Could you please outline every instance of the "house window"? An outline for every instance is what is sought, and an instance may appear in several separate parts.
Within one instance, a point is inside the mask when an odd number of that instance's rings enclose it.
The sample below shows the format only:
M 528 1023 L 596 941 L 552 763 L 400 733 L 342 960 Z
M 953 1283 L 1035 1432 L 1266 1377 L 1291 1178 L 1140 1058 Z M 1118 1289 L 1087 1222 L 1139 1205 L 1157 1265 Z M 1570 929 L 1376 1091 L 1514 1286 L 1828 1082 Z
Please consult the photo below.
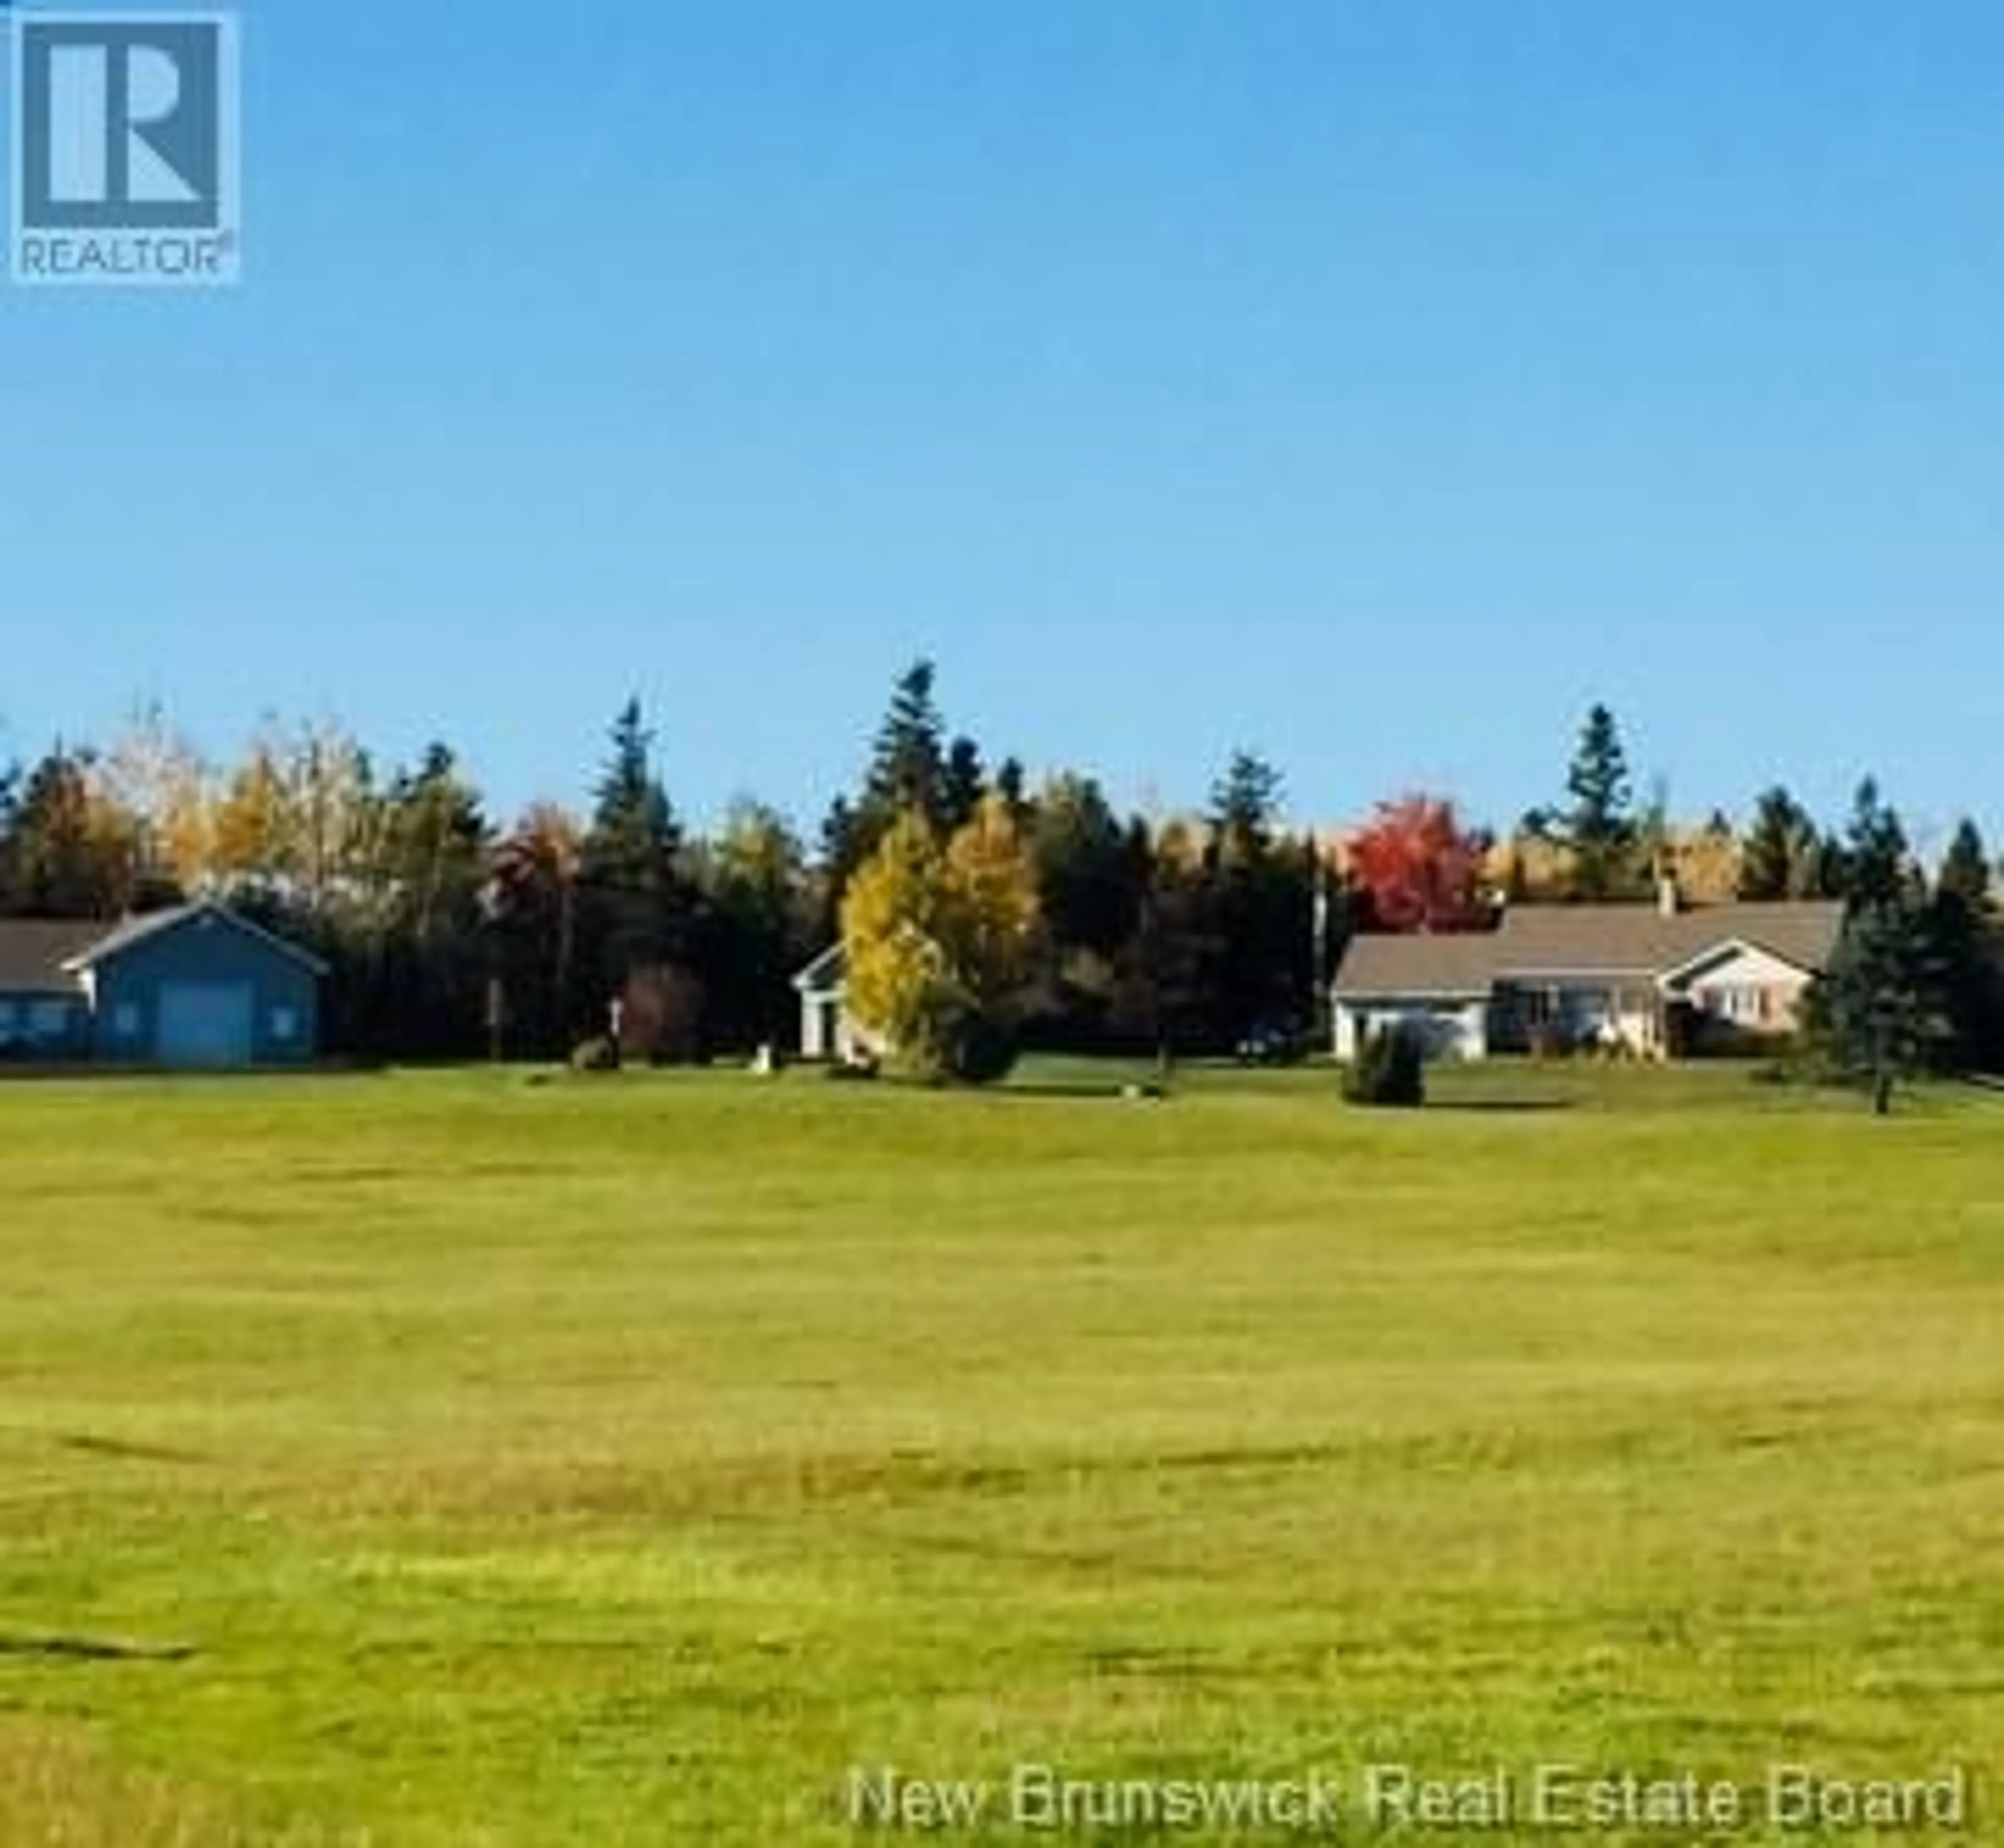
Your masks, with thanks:
M 1722 987 L 1711 991 L 1708 998 L 1713 1012 L 1736 1024 L 1750 1026 L 1766 1022 L 1772 1018 L 1769 992 L 1761 987 L 1750 985 Z
M 298 1025 L 296 1014 L 293 1008 L 281 1006 L 272 1009 L 270 1018 L 271 1037 L 275 1043 L 286 1043 L 292 1042 L 296 1036 Z
M 136 1039 L 140 1033 L 140 1013 L 137 1005 L 130 1002 L 119 1004 L 112 1010 L 111 1029 L 114 1036 L 124 1040 Z
M 15 1004 L 10 1000 L 0 998 L 0 1037 L 11 1033 L 16 1026 L 16 1012 Z
M 65 1037 L 70 1026 L 70 1010 L 68 1004 L 58 999 L 35 1001 L 30 1011 L 28 1026 L 30 1036 L 44 1040 Z

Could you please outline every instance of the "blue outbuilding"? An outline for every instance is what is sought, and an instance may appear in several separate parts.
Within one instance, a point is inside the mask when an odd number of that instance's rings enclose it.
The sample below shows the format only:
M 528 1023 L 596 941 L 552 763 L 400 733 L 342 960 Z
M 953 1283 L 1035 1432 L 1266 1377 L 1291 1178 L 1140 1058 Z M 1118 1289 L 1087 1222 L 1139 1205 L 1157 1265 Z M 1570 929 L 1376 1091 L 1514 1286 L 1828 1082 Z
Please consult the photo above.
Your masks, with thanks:
M 140 916 L 114 926 L 25 921 L 0 922 L 0 1060 L 49 1064 L 82 1060 L 112 1065 L 217 1070 L 308 1065 L 320 1053 L 320 987 L 328 970 L 320 959 L 219 903 L 205 902 Z

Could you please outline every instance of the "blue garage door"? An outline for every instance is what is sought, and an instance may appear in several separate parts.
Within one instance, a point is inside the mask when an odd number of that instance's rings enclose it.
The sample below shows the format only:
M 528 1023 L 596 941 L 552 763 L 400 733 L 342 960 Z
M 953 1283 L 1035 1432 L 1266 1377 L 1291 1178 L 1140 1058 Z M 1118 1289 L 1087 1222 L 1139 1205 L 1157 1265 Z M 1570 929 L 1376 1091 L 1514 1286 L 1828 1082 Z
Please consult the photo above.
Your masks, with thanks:
M 215 1068 L 244 1066 L 253 1063 L 254 1006 L 252 987 L 249 984 L 169 984 L 159 990 L 156 1050 L 160 1063 L 173 1067 Z

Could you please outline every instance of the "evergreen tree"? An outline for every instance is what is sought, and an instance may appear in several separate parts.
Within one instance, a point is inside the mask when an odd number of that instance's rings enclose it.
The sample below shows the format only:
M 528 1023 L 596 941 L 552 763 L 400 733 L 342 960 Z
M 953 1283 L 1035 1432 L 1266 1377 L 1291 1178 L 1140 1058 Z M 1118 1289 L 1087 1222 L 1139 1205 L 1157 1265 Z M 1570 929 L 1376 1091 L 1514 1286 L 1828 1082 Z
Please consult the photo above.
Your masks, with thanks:
M 994 790 L 1010 810 L 1019 828 L 1027 828 L 1032 820 L 1034 805 L 1027 793 L 1027 773 L 1022 763 L 1013 756 L 1004 759 L 998 767 L 993 780 Z
M 93 759 L 58 745 L 30 770 L 12 806 L 7 857 L 13 909 L 27 916 L 51 918 L 98 919 L 115 917 L 128 909 L 133 895 L 137 836 L 130 819 L 101 798 L 92 780 Z
M 949 835 L 967 826 L 975 817 L 987 792 L 987 780 L 979 747 L 972 738 L 962 735 L 954 738 L 948 751 L 942 772 L 940 820 L 943 830 Z
M 703 854 L 702 881 L 706 896 L 700 963 L 708 994 L 710 1037 L 719 1044 L 746 1047 L 787 1038 L 794 1005 L 790 977 L 827 939 L 820 935 L 803 848 L 782 815 L 763 804 L 743 799 L 732 805 L 720 833 Z
M 461 777 L 454 752 L 442 742 L 429 746 L 418 767 L 395 778 L 388 796 L 388 829 L 401 923 L 421 949 L 445 943 L 476 927 L 488 868 L 489 832 L 478 793 Z
M 500 974 L 484 899 L 489 873 L 489 833 L 478 794 L 461 775 L 454 752 L 441 742 L 429 746 L 416 767 L 394 777 L 384 801 L 382 846 L 388 900 L 388 928 L 375 999 L 385 1034 L 393 1034 L 402 1053 L 430 1057 L 463 1057 L 478 1049 L 482 1040 L 489 981 Z
M 918 815 L 943 841 L 972 817 L 986 787 L 979 746 L 969 738 L 957 737 L 948 745 L 936 696 L 936 671 L 931 661 L 921 658 L 906 669 L 894 684 L 890 706 L 874 740 L 860 797 L 838 798 L 832 805 L 821 830 L 820 862 L 825 900 L 823 920 L 829 934 L 839 934 L 839 906 L 849 882 L 896 822 L 907 815 Z
M 1937 894 L 1953 899 L 1973 917 L 1982 920 L 1988 917 L 1992 900 L 1992 867 L 1980 831 L 1973 820 L 1965 818 L 1960 822 L 1937 878 Z
M 1954 1037 L 1946 1007 L 1944 978 L 1928 892 L 1911 863 L 1906 833 L 1897 812 L 1883 801 L 1876 781 L 1868 778 L 1859 787 L 1843 846 L 1846 913 L 1843 933 L 1828 966 L 1812 985 L 1804 1005 L 1803 1040 L 1811 1054 L 1837 1077 L 1869 1085 L 1879 1113 L 1889 1111 L 1897 1083 L 1940 1064 Z
M 17 889 L 16 855 L 21 775 L 18 763 L 0 764 L 0 917 L 4 917 L 15 909 Z
M 1738 896 L 1747 901 L 1780 901 L 1837 896 L 1827 889 L 1827 879 L 1834 868 L 1815 820 L 1784 787 L 1777 786 L 1762 793 L 1743 843 Z
M 1965 819 L 1957 829 L 1937 877 L 1930 906 L 1930 926 L 1940 967 L 1953 1040 L 1953 1061 L 1963 1071 L 1992 1068 L 2004 1054 L 2004 981 L 2000 981 L 1999 943 L 1993 900 L 1991 862 L 1981 834 L 1974 822 Z
M 1258 754 L 1241 749 L 1232 753 L 1225 771 L 1213 788 L 1210 820 L 1214 841 L 1221 857 L 1242 862 L 1256 861 L 1271 849 L 1278 825 L 1284 782 L 1279 771 Z
M 1147 867 L 1145 854 L 1137 864 L 1131 836 L 1095 780 L 1075 775 L 1060 775 L 1046 784 L 1035 805 L 1029 836 L 1045 920 L 1053 947 L 1059 954 L 1083 950 L 1108 960 L 1115 956 L 1134 930 Z
M 1280 830 L 1283 780 L 1278 771 L 1257 754 L 1236 752 L 1214 791 L 1202 869 L 1210 890 L 1211 952 L 1203 966 L 1201 984 L 1206 1008 L 1199 1038 L 1204 1043 L 1223 1050 L 1256 1028 L 1272 1023 L 1293 1026 L 1312 1019 L 1316 875 L 1313 853 L 1302 843 L 1282 840 Z
M 1599 902 L 1631 894 L 1638 883 L 1636 853 L 1638 836 L 1625 751 L 1614 716 L 1606 706 L 1597 703 L 1588 714 L 1568 777 L 1568 805 L 1560 818 L 1564 839 L 1572 855 L 1574 896 Z
M 1897 905 L 1916 896 L 1918 878 L 1906 831 L 1897 811 L 1884 801 L 1876 780 L 1868 776 L 1859 785 L 1841 847 L 1842 896 L 1854 912 Z
M 636 699 L 621 711 L 611 732 L 612 754 L 602 774 L 580 854 L 581 920 L 589 968 L 597 979 L 600 1005 L 622 993 L 629 980 L 641 971 L 685 961 L 692 947 L 695 896 L 681 868 L 683 837 L 668 797 L 653 766 L 653 740 Z
M 869 856 L 870 845 L 864 816 L 846 796 L 837 796 L 830 804 L 819 830 L 817 861 L 818 922 L 817 937 L 824 945 L 840 934 L 839 909 L 841 899 L 857 870 Z
M 1222 945 L 1216 892 L 1201 854 L 1173 829 L 1151 843 L 1144 825 L 1137 822 L 1134 845 L 1147 869 L 1134 931 L 1117 959 L 1111 1019 L 1115 1032 L 1151 1045 L 1165 1075 L 1179 1056 L 1195 1050 L 1213 1034 L 1208 972 L 1214 967 Z
M 1953 1032 L 1942 1007 L 1942 980 L 1924 916 L 1907 901 L 1867 906 L 1851 913 L 1831 963 L 1812 986 L 1804 1003 L 1803 1035 L 1806 1043 L 1833 1076 L 1869 1086 L 1878 1114 L 1889 1112 L 1896 1085 L 1936 1066 Z
M 948 766 L 943 725 L 935 695 L 936 670 L 932 661 L 923 658 L 913 663 L 895 682 L 890 708 L 878 735 L 866 782 L 863 807 L 870 847 L 897 817 L 916 812 L 938 832 L 944 832 L 948 822 Z
M 529 808 L 498 847 L 494 857 L 492 924 L 499 937 L 506 1043 L 512 1050 L 548 1056 L 566 1055 L 580 1034 L 598 1026 L 587 1016 L 579 994 L 577 957 L 579 882 L 582 831 L 572 816 L 552 804 L 538 804 Z

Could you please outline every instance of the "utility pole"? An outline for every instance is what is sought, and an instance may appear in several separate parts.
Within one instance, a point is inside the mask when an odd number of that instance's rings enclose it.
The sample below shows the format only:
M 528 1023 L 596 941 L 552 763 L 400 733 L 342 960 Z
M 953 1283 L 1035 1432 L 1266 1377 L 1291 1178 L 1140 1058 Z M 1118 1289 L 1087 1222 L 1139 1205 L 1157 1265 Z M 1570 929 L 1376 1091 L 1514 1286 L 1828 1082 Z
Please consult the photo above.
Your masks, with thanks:
M 489 959 L 485 1008 L 490 1063 L 498 1067 L 503 1061 L 506 1006 L 500 928 L 504 899 L 499 878 L 490 878 L 482 886 L 479 897 Z
M 1312 982 L 1309 1019 L 1312 1030 L 1320 1043 L 1330 1044 L 1333 1031 L 1332 1009 L 1328 991 L 1331 901 L 1326 860 L 1319 834 L 1311 829 L 1308 839 L 1313 864 L 1314 889 L 1312 926 Z

